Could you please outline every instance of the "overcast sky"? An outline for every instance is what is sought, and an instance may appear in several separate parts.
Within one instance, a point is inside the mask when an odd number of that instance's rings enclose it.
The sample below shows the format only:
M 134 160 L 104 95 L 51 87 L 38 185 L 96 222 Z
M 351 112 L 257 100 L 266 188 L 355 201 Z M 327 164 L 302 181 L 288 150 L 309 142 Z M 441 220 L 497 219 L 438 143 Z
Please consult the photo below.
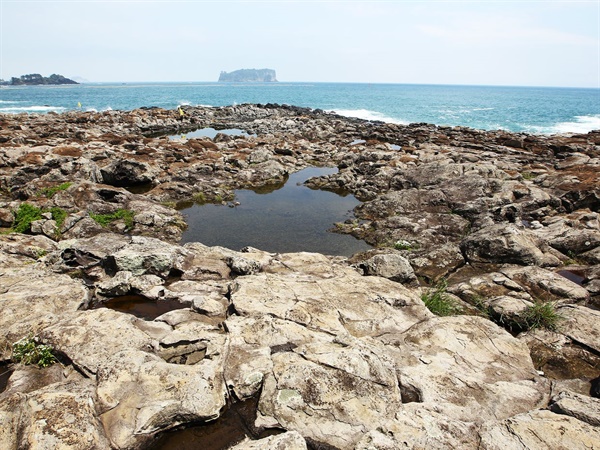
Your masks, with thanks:
M 0 0 L 1 20 L 0 79 L 29 73 L 58 74 L 95 81 L 216 81 L 221 70 L 230 71 L 243 68 L 273 68 L 280 81 L 352 82 L 600 87 L 600 1 L 506 0 L 455 1 L 451 0 L 389 1 L 232 1 L 172 0 L 168 1 L 100 0 Z

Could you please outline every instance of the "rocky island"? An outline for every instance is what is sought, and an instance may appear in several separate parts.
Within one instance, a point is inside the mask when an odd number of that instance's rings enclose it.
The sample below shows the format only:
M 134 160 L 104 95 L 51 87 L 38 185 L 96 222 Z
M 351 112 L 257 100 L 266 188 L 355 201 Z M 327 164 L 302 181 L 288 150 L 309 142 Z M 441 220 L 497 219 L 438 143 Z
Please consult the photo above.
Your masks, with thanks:
M 0 243 L 0 448 L 139 449 L 181 448 L 178 435 L 199 428 L 194 445 L 238 449 L 581 449 L 600 448 L 600 132 L 548 136 L 422 124 L 400 125 L 349 118 L 293 106 L 245 104 L 227 107 L 182 107 L 184 113 L 156 108 L 122 111 L 0 115 L 0 226 L 5 230 Z M 178 244 L 186 222 L 175 206 L 181 202 L 228 202 L 237 188 L 254 188 L 281 182 L 287 175 L 310 166 L 336 167 L 338 172 L 307 181 L 313 189 L 346 190 L 361 200 L 353 218 L 335 225 L 336 230 L 368 241 L 375 248 L 348 258 L 314 253 L 271 253 L 255 248 L 231 249 L 194 243 Z M 206 127 L 245 130 L 248 135 L 172 140 L 166 136 Z M 221 422 L 227 415 L 239 418 L 236 428 Z M 141 314 L 130 307 L 136 302 L 146 306 Z
M 271 69 L 241 69 L 229 73 L 224 71 L 221 72 L 218 81 L 221 82 L 277 82 L 276 75 L 276 71 Z
M 39 74 L 27 74 L 20 77 L 12 77 L 10 81 L 6 81 L 0 80 L 0 85 L 18 86 L 27 85 L 55 85 L 76 84 L 80 84 L 75 81 L 58 74 L 53 74 L 48 77 L 44 77 Z

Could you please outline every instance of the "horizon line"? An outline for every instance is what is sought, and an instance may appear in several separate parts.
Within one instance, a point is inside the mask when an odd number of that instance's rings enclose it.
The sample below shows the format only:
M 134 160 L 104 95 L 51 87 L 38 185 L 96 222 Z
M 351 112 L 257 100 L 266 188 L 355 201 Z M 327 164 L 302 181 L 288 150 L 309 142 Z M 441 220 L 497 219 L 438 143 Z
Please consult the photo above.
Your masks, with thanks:
M 596 86 L 553 85 L 525 84 L 478 84 L 456 83 L 427 83 L 405 82 L 381 82 L 359 81 L 316 81 L 298 80 L 294 81 L 290 80 L 284 81 L 280 80 L 273 82 L 227 82 L 208 80 L 173 80 L 161 81 L 157 80 L 107 81 L 89 81 L 81 81 L 77 84 L 85 84 L 104 83 L 108 84 L 155 83 L 199 83 L 222 84 L 237 84 L 242 85 L 246 84 L 265 85 L 279 85 L 288 83 L 301 84 L 356 84 L 389 85 L 438 86 L 485 87 L 546 88 L 588 89 L 600 89 L 600 85 Z

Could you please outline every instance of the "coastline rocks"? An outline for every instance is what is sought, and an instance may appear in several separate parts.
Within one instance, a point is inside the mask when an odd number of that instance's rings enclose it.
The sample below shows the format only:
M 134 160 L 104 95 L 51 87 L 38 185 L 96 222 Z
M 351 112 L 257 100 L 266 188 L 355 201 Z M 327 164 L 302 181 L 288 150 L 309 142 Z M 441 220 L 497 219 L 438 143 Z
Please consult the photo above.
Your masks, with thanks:
M 0 366 L 7 367 L 13 342 L 32 334 L 52 347 L 61 364 L 38 370 L 11 364 L 5 390 L 0 393 L 0 447 L 140 449 L 182 426 L 212 422 L 244 401 L 254 426 L 240 434 L 255 440 L 262 432 L 285 431 L 280 435 L 236 444 L 238 448 L 336 448 L 340 449 L 453 448 L 577 448 L 598 446 L 598 429 L 597 387 L 600 347 L 597 311 L 585 305 L 599 303 L 598 149 L 600 134 L 541 136 L 421 124 L 399 125 L 353 119 L 306 108 L 272 104 L 223 107 L 185 107 L 185 116 L 164 109 L 0 116 L 0 226 L 14 226 L 20 205 L 26 202 L 40 209 L 28 235 L 0 235 Z M 277 189 L 290 173 L 313 165 L 338 167 L 338 172 L 308 181 L 310 187 L 351 193 L 364 202 L 354 210 L 357 217 L 335 227 L 379 247 L 348 259 L 312 253 L 273 254 L 250 248 L 237 251 L 195 243 L 178 245 L 185 223 L 173 205 L 224 201 L 238 189 Z M 473 316 L 436 317 L 424 305 L 419 287 L 438 283 L 470 305 L 462 309 Z M 524 316 L 539 302 L 549 302 L 561 319 L 553 331 L 538 329 L 511 336 L 525 329 Z M 206 127 L 243 129 L 246 135 L 174 140 L 166 136 Z

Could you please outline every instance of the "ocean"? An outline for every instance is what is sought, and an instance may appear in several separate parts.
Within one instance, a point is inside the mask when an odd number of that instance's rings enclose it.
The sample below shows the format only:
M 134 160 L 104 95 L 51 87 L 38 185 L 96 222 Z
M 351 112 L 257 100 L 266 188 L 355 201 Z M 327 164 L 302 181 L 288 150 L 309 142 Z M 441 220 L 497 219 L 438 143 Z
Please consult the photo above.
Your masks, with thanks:
M 501 129 L 509 131 L 545 134 L 560 133 L 583 133 L 600 128 L 600 88 L 570 88 L 387 84 L 347 83 L 250 83 L 182 82 L 178 83 L 90 83 L 78 85 L 4 87 L 0 89 L 0 113 L 34 113 L 61 112 L 80 109 L 88 111 L 125 110 L 154 106 L 169 109 L 182 105 L 224 106 L 245 103 L 279 103 L 333 111 L 346 116 L 404 124 L 422 122 L 451 126 L 463 126 L 487 130 Z

